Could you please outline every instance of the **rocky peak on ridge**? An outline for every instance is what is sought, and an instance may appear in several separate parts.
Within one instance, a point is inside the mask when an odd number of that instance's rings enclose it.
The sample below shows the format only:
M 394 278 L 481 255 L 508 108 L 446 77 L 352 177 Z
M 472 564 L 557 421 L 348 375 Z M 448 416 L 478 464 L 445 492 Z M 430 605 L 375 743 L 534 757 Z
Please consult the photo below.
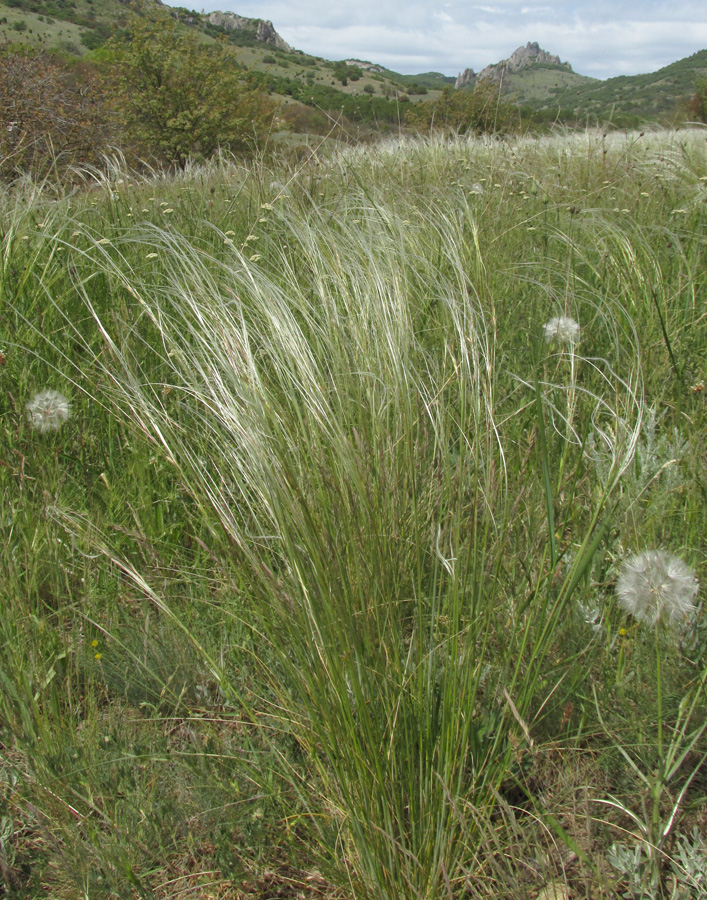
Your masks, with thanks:
M 476 77 L 475 71 L 471 68 L 466 68 L 463 72 L 458 75 L 455 84 L 455 89 L 458 89 L 473 81 Z
M 507 72 L 511 74 L 533 65 L 540 64 L 547 64 L 560 67 L 572 72 L 571 64 L 560 60 L 559 56 L 551 54 L 540 47 L 537 42 L 529 42 L 524 46 L 518 47 L 508 59 L 487 66 L 475 76 L 472 69 L 466 69 L 457 77 L 456 88 L 462 87 L 472 81 L 476 77 L 480 79 L 488 79 L 499 82 Z
M 255 31 L 256 40 L 286 51 L 292 51 L 292 47 L 277 33 L 272 22 L 268 20 L 243 17 L 231 12 L 214 11 L 207 15 L 207 19 L 211 24 L 229 31 L 242 30 Z

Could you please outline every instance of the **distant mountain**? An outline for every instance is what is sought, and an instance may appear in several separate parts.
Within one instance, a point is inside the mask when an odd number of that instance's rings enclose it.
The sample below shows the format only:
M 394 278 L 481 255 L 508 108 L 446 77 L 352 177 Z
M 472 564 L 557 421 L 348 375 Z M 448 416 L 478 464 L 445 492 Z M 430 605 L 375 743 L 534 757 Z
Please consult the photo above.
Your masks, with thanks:
M 416 75 L 402 75 L 370 61 L 351 59 L 331 61 L 290 48 L 269 20 L 244 17 L 230 12 L 199 12 L 182 7 L 168 7 L 159 0 L 25 0 L 0 0 L 0 41 L 7 46 L 22 44 L 41 50 L 55 50 L 69 56 L 92 56 L 111 36 L 122 33 L 130 14 L 159 7 L 178 19 L 185 29 L 199 30 L 205 40 L 225 38 L 240 61 L 262 85 L 291 105 L 298 103 L 330 110 L 342 108 L 347 116 L 370 122 L 399 121 L 400 102 L 418 103 L 436 99 L 442 90 L 453 86 L 460 90 L 472 89 L 479 79 L 497 82 L 507 98 L 534 110 L 540 118 L 574 121 L 612 121 L 622 126 L 669 119 L 681 103 L 693 93 L 696 76 L 707 75 L 707 49 L 647 75 L 627 76 L 600 81 L 574 72 L 571 65 L 532 41 L 518 48 L 506 59 L 486 66 L 478 74 L 468 68 L 455 79 L 433 71 Z
M 572 66 L 566 62 L 561 62 L 560 58 L 540 48 L 538 42 L 528 42 L 525 47 L 522 46 L 516 49 L 510 57 L 497 63 L 488 65 L 476 75 L 472 69 L 467 68 L 457 78 L 455 86 L 458 89 L 478 79 L 487 79 L 501 83 L 505 77 L 533 67 L 548 66 L 562 69 L 572 72 Z
M 563 91 L 590 83 L 595 83 L 595 79 L 575 73 L 569 63 L 560 61 L 560 57 L 540 48 L 537 42 L 529 42 L 514 51 L 509 58 L 486 66 L 477 74 L 471 69 L 466 69 L 457 77 L 455 85 L 456 89 L 472 89 L 479 80 L 485 80 L 497 83 L 507 95 L 520 103 L 535 106 L 542 106 L 543 102 L 554 97 L 558 90 Z
M 682 102 L 693 94 L 696 77 L 707 76 L 707 50 L 700 51 L 691 56 L 671 64 L 653 73 L 600 80 L 575 73 L 570 64 L 540 48 L 536 42 L 520 47 L 506 60 L 487 66 L 477 74 L 470 68 L 458 75 L 455 85 L 457 89 L 472 89 L 479 79 L 489 79 L 499 84 L 507 97 L 536 110 L 568 119 L 603 122 L 610 120 L 620 126 L 631 126 L 650 121 L 664 121 L 677 113 Z

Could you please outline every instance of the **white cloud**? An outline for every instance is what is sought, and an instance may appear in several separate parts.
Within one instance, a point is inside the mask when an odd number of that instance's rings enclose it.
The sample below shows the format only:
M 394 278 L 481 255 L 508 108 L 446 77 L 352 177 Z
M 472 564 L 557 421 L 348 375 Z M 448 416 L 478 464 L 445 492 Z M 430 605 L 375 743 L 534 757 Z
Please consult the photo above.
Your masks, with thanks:
M 468 66 L 478 70 L 488 64 L 508 57 L 517 47 L 536 40 L 542 48 L 571 63 L 576 72 L 601 78 L 652 71 L 707 47 L 707 18 L 704 14 L 704 0 L 559 0 L 551 6 L 529 5 L 528 0 L 491 0 L 490 4 L 471 4 L 466 0 L 447 0 L 429 3 L 422 0 L 364 0 L 348 5 L 312 0 L 200 0 L 206 10 L 219 9 L 253 17 L 270 19 L 281 36 L 297 49 L 330 59 L 359 58 L 377 62 L 404 74 L 434 70 L 453 76 Z M 185 0 L 168 0 L 177 6 Z

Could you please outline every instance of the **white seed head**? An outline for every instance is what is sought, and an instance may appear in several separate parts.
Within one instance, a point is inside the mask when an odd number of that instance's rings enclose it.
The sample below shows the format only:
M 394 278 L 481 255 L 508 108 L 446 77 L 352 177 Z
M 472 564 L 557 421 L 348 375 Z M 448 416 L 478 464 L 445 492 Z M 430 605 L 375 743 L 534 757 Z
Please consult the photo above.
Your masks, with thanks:
M 545 340 L 548 342 L 557 341 L 563 343 L 575 344 L 579 341 L 580 333 L 580 327 L 578 323 L 570 317 L 562 316 L 558 317 L 554 317 L 547 322 L 544 327 Z
M 49 389 L 36 394 L 31 401 L 27 403 L 26 408 L 27 415 L 33 427 L 41 433 L 57 430 L 60 426 L 68 420 L 71 414 L 71 408 L 69 402 L 60 392 Z
M 674 625 L 690 617 L 694 611 L 693 601 L 697 593 L 699 585 L 694 570 L 673 554 L 658 550 L 650 550 L 634 555 L 624 562 L 617 584 L 616 591 L 620 603 L 625 610 L 641 622 L 651 626 L 662 620 Z

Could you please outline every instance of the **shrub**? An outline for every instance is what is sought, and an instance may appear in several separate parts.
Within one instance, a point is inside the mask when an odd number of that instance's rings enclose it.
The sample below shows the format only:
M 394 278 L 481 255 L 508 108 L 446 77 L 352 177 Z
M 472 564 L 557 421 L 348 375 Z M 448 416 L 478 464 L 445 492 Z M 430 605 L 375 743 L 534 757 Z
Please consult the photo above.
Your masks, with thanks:
M 0 175 L 5 181 L 27 171 L 40 178 L 52 171 L 59 173 L 75 163 L 96 161 L 112 136 L 112 125 L 106 102 L 105 85 L 92 69 L 84 66 L 70 67 L 62 66 L 45 54 L 5 53 L 0 55 Z
M 444 88 L 441 96 L 435 102 L 418 104 L 409 111 L 406 118 L 409 124 L 422 128 L 449 130 L 461 133 L 477 133 L 506 131 L 511 129 L 514 124 L 512 107 L 500 97 L 498 87 L 489 80 L 478 81 L 473 91 L 455 91 L 449 86 Z
M 141 152 L 147 152 L 175 166 L 182 167 L 195 154 L 208 158 L 220 148 L 241 151 L 255 146 L 270 125 L 275 107 L 260 88 L 247 84 L 244 71 L 224 44 L 206 45 L 196 34 L 184 33 L 168 14 L 158 14 L 144 18 L 134 16 L 129 25 L 129 41 L 113 43 L 118 70 L 116 94 L 128 137 Z

